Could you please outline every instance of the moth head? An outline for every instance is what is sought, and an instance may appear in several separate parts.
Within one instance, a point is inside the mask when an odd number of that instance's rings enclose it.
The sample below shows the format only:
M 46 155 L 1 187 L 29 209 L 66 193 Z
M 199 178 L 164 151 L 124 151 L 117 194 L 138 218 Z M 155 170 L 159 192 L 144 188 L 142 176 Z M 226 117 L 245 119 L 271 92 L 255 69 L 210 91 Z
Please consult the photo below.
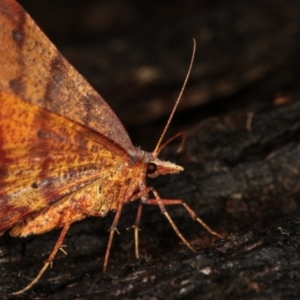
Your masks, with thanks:
M 160 175 L 172 174 L 176 174 L 182 171 L 183 171 L 183 167 L 180 166 L 168 161 L 163 161 L 157 158 L 153 158 L 155 159 L 151 160 L 147 163 L 147 167 L 146 172 L 148 177 L 153 178 L 154 178 Z

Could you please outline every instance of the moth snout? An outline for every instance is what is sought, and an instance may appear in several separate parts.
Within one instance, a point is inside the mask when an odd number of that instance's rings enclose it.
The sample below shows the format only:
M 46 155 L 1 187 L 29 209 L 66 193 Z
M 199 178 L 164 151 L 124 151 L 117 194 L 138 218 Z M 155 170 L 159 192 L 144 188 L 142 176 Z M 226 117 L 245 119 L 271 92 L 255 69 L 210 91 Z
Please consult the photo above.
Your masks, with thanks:
M 147 173 L 148 177 L 153 178 L 154 178 L 160 175 L 172 174 L 176 174 L 184 170 L 183 167 L 182 167 L 171 162 L 166 161 L 162 161 L 157 159 L 153 162 L 151 162 L 148 164 Z

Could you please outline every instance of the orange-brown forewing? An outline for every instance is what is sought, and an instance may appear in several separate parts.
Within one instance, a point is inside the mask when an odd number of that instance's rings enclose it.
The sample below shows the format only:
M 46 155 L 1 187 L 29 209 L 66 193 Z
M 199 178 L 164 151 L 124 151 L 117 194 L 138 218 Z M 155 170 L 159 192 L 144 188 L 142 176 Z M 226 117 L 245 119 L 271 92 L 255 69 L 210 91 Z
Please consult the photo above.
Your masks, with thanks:
M 119 164 L 123 164 L 128 160 L 128 156 L 124 149 L 108 138 L 93 130 L 36 106 L 22 101 L 14 95 L 1 91 L 0 96 L 1 107 L 0 112 L 0 234 L 33 213 L 49 206 L 56 201 L 104 176 L 109 170 L 113 170 Z

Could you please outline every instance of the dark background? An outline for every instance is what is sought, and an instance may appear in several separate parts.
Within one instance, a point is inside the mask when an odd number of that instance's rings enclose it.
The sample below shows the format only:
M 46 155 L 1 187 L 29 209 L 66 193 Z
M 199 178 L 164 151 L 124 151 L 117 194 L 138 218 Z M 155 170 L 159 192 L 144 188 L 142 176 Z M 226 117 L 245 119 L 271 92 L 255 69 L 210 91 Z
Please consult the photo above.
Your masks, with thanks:
M 108 273 L 104 275 L 101 270 L 112 214 L 103 219 L 92 218 L 73 225 L 66 239 L 68 256 L 59 253 L 52 267 L 34 288 L 19 299 L 109 299 L 113 297 L 119 299 L 254 299 L 271 298 L 290 299 L 299 297 L 299 223 L 300 125 L 299 73 L 300 33 L 300 1 L 271 0 L 251 1 L 54 1 L 19 1 L 63 54 L 106 100 L 126 127 L 135 145 L 149 151 L 154 148 L 183 82 L 192 52 L 192 38 L 196 38 L 197 46 L 195 62 L 189 83 L 167 136 L 182 130 L 187 131 L 187 141 L 183 153 L 176 154 L 176 142 L 163 153 L 164 158 L 177 162 L 185 167 L 185 172 L 176 176 L 168 176 L 151 181 L 164 198 L 182 198 L 212 227 L 226 237 L 217 241 L 190 219 L 182 207 L 167 208 L 185 236 L 198 250 L 197 254 L 191 253 L 180 241 L 156 207 L 145 207 L 140 234 L 141 259 L 137 261 L 134 257 L 132 232 L 124 230 L 134 223 L 137 205 L 132 204 L 125 208 L 119 227 L 121 235 L 115 237 Z M 7 298 L 10 292 L 25 286 L 36 275 L 54 244 L 59 232 L 55 231 L 45 235 L 23 239 L 14 239 L 5 234 L 0 241 L 0 294 Z
M 187 127 L 205 117 L 222 114 L 233 107 L 245 107 L 250 110 L 274 99 L 278 94 L 293 91 L 298 86 L 299 70 L 299 9 L 297 1 L 133 1 L 46 1 L 30 0 L 21 2 L 50 39 L 69 60 L 88 80 L 112 107 L 128 129 L 135 144 L 144 147 L 149 146 L 152 150 L 162 127 L 154 128 L 154 135 L 149 132 L 155 122 L 168 115 L 183 82 L 192 52 L 192 37 L 197 40 L 197 51 L 193 71 L 180 108 L 174 123 L 180 123 L 181 129 Z

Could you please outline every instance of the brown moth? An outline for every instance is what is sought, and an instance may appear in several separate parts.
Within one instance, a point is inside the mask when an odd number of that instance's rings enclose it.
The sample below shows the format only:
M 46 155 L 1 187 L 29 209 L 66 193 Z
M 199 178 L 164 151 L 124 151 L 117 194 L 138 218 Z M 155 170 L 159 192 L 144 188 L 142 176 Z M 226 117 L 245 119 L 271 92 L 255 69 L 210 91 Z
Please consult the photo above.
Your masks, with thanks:
M 180 204 L 184 206 L 192 218 L 200 223 L 212 234 L 220 236 L 207 226 L 186 203 L 178 199 L 161 199 L 155 189 L 146 185 L 146 177 L 156 177 L 160 175 L 179 173 L 183 168 L 173 163 L 158 159 L 162 140 L 174 113 L 191 69 L 191 64 L 180 95 L 154 151 L 149 153 L 133 146 L 127 133 L 118 118 L 103 99 L 63 57 L 19 4 L 13 0 L 0 0 L 0 188 L 0 236 L 7 230 L 13 237 L 23 237 L 33 234 L 41 234 L 57 228 L 62 228 L 60 235 L 49 257 L 35 279 L 26 287 L 14 294 L 22 293 L 32 287 L 39 279 L 53 260 L 62 243 L 71 224 L 90 216 L 104 217 L 109 211 L 115 211 L 115 215 L 110 231 L 103 269 L 106 271 L 113 238 L 124 204 L 140 199 L 140 203 L 134 228 L 136 256 L 139 257 L 138 246 L 138 230 L 143 204 L 158 206 L 182 241 L 193 251 L 196 251 L 181 234 L 165 209 L 165 205 Z

